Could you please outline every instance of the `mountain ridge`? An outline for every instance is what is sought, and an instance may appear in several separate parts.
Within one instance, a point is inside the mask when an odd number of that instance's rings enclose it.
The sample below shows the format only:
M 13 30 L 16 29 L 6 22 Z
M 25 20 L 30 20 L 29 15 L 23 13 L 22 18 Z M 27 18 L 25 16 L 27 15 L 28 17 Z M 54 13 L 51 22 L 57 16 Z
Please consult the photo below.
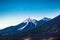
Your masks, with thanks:
M 2 32 L 0 32 L 3 36 L 4 34 L 4 33 L 8 35 L 11 34 L 9 33 L 14 34 L 19 31 L 19 32 L 24 31 L 30 30 L 37 27 L 38 26 L 43 24 L 49 20 L 44 20 L 42 19 L 38 21 L 34 19 L 29 18 L 25 20 L 21 23 L 15 26 L 11 26 L 2 30 Z M 46 19 L 48 19 L 47 17 Z M 11 32 L 12 32 L 13 33 L 11 33 Z

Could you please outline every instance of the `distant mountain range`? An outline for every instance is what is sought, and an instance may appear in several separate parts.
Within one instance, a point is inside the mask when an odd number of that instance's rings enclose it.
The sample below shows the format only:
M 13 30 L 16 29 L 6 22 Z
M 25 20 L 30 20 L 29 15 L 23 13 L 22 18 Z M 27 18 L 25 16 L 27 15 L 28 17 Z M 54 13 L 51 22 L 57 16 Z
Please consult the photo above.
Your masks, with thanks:
M 1 36 L 2 35 L 6 35 L 15 34 L 19 31 L 19 32 L 24 31 L 24 32 L 30 30 L 31 30 L 38 27 L 39 26 L 52 19 L 48 18 L 44 18 L 40 20 L 39 21 L 34 19 L 29 18 L 25 20 L 21 23 L 15 26 L 11 26 L 4 29 L 0 31 Z
M 29 18 L 25 20 L 21 23 L 15 26 L 11 26 L 2 30 L 0 30 L 0 39 L 3 40 L 9 40 L 7 39 L 12 40 L 24 40 L 22 38 L 26 37 L 30 37 L 34 40 L 39 40 L 40 39 L 41 40 L 42 39 L 51 37 L 58 38 L 60 37 L 60 15 L 58 15 L 58 16 L 52 19 L 48 18 L 44 18 L 38 21 L 38 20 L 33 19 Z

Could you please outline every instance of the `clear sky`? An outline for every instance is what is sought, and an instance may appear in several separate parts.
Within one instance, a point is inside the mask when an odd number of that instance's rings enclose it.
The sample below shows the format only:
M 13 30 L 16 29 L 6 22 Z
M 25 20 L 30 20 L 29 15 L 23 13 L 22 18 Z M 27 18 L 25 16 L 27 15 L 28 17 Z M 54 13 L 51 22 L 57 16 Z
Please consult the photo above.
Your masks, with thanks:
M 34 18 L 32 19 L 37 19 L 38 20 L 45 17 L 52 18 L 53 18 L 58 15 L 60 14 L 60 0 L 0 0 L 0 29 L 7 27 L 11 25 L 13 25 L 17 24 L 21 22 L 29 17 Z

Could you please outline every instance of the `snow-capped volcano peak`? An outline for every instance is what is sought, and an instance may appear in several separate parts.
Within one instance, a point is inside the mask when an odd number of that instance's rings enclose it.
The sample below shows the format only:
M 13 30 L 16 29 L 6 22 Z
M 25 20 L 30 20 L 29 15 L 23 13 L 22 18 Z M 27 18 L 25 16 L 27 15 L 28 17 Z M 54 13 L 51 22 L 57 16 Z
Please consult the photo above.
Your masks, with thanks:
M 27 24 L 19 29 L 17 30 L 22 30 L 26 27 L 28 27 L 26 26 L 30 24 L 29 23 L 33 24 L 32 23 L 36 26 L 37 24 L 37 20 L 33 19 L 29 18 L 31 17 L 28 18 L 22 22 Z
M 30 22 L 36 25 L 35 26 L 37 25 L 37 20 L 33 19 L 30 18 L 30 17 L 25 20 L 23 21 L 29 23 Z

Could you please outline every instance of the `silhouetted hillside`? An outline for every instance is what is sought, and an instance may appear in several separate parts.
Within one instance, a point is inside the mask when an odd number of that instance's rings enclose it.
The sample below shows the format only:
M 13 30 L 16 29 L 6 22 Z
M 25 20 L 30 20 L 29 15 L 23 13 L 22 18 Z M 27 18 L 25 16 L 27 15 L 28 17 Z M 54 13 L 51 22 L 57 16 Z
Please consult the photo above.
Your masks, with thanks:
M 2 36 L 1 34 L 0 39 L 3 40 L 22 40 L 26 39 L 37 40 L 60 40 L 60 15 L 51 20 L 46 22 L 43 24 L 37 27 L 30 30 L 24 31 L 18 31 L 18 33 L 10 35 L 6 35 L 4 36 L 5 35 Z

